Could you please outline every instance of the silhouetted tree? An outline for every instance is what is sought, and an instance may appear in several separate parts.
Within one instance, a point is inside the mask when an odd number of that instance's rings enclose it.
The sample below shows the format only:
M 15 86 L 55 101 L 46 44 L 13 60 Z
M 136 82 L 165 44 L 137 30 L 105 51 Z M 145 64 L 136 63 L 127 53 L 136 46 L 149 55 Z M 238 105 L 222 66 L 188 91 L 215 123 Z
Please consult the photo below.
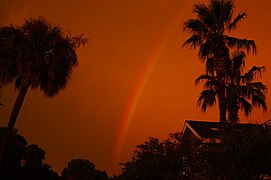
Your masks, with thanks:
M 41 148 L 34 144 L 33 144 L 26 146 L 22 158 L 24 162 L 25 163 L 21 165 L 21 175 L 22 179 L 29 180 L 38 180 L 36 179 L 43 180 L 58 180 L 59 178 L 56 172 L 53 171 L 49 165 L 45 164 L 43 164 L 43 160 L 45 159 L 45 151 L 41 149 Z
M 199 48 L 199 56 L 206 64 L 206 70 L 207 74 L 214 73 L 217 78 L 217 86 L 218 102 L 220 117 L 220 121 L 222 124 L 226 122 L 226 96 L 225 87 L 226 65 L 229 58 L 229 48 L 243 49 L 247 51 L 247 52 L 252 51 L 254 54 L 256 51 L 256 45 L 253 40 L 241 39 L 229 36 L 226 32 L 230 32 L 236 29 L 238 23 L 246 17 L 247 13 L 244 11 L 240 12 L 236 17 L 233 17 L 235 5 L 233 0 L 210 0 L 208 5 L 200 3 L 194 4 L 194 12 L 197 16 L 196 18 L 190 19 L 184 23 L 184 30 L 191 34 L 191 37 L 184 42 L 184 46 L 189 46 L 192 48 Z
M 221 148 L 221 153 L 219 157 L 213 163 L 209 168 L 208 179 L 258 179 L 262 179 L 264 175 L 269 175 L 270 178 L 271 170 L 270 171 L 271 162 L 271 157 L 270 153 L 271 149 L 271 132 L 266 129 L 261 125 L 256 126 L 252 125 L 247 128 L 241 129 L 236 129 L 228 134 L 222 142 Z
M 69 161 L 67 167 L 64 168 L 61 174 L 62 179 L 65 180 L 104 180 L 108 179 L 108 176 L 106 172 L 104 171 L 97 170 L 95 169 L 95 165 L 88 160 L 86 159 L 71 159 L 73 160 Z
M 131 159 L 131 160 L 121 164 L 122 166 L 122 170 L 121 174 L 112 178 L 113 179 L 123 180 L 144 179 L 148 180 L 165 179 L 185 179 L 189 180 L 200 179 L 226 179 L 260 179 L 265 175 L 271 175 L 271 157 L 270 153 L 271 149 L 271 130 L 270 126 L 257 125 L 253 124 L 246 125 L 238 125 L 233 128 L 224 135 L 220 142 L 213 143 L 209 142 L 194 141 L 188 140 L 182 137 L 181 133 L 177 133 L 171 134 L 169 138 L 164 141 L 161 141 L 156 138 L 149 138 L 149 140 L 137 146 Z
M 43 180 L 58 180 L 59 178 L 56 172 L 53 171 L 49 165 L 43 163 L 45 156 L 45 152 L 41 148 L 34 144 L 28 146 L 25 138 L 17 133 L 18 131 L 14 129 L 12 133 L 11 140 L 9 146 L 9 150 L 5 159 L 3 169 L 3 173 L 0 177 L 1 180 L 38 180 L 36 179 Z M 0 145 L 2 144 L 4 135 L 4 129 L 6 128 L 0 127 Z
M 181 142 L 182 137 L 181 133 L 174 133 L 169 135 L 169 138 L 163 141 L 156 138 L 151 138 L 143 144 L 136 146 L 136 150 L 134 152 L 131 160 L 120 164 L 123 166 L 121 174 L 114 179 L 140 179 L 144 180 L 144 179 L 148 180 L 153 179 L 178 179 L 184 176 L 181 173 L 184 168 L 185 164 L 185 160 L 182 159 Z
M 36 166 L 41 166 L 42 164 L 43 159 L 45 159 L 45 151 L 44 151 L 36 145 L 34 144 L 30 144 L 32 145 L 28 145 L 25 150 L 24 154 L 24 158 L 26 162 L 26 164 L 25 165 L 30 167 L 33 166 L 33 167 Z
M 3 172 L 4 172 L 0 177 L 0 179 L 8 180 L 11 179 L 18 179 L 19 177 L 20 171 L 20 167 L 22 158 L 27 142 L 25 138 L 17 133 L 18 131 L 15 129 L 13 129 L 11 136 L 11 140 L 9 146 L 9 150 L 6 156 L 3 166 Z M 4 127 L 0 127 L 0 145 L 2 145 L 4 136 L 5 129 Z
M 65 88 L 72 72 L 73 68 L 77 66 L 78 62 L 76 50 L 80 45 L 85 43 L 87 41 L 81 36 L 77 36 L 65 35 L 61 27 L 50 25 L 44 18 L 34 19 L 26 20 L 25 23 L 20 26 L 15 26 L 11 25 L 0 28 L 0 82 L 4 85 L 8 83 L 15 82 L 15 86 L 19 91 L 19 92 L 12 110 L 3 144 L 2 145 L 0 156 L 0 171 L 2 170 L 1 166 L 2 166 L 11 133 L 24 100 L 26 93 L 29 88 L 40 88 L 47 97 L 52 97 Z
M 248 116 L 251 112 L 253 107 L 261 107 L 265 111 L 267 110 L 265 93 L 267 92 L 267 87 L 261 82 L 255 82 L 256 77 L 261 74 L 265 67 L 254 66 L 249 70 L 246 73 L 242 74 L 245 61 L 245 53 L 238 53 L 233 55 L 232 61 L 230 63 L 227 73 L 226 83 L 227 85 L 227 99 L 228 119 L 231 125 L 236 125 L 237 122 L 239 122 L 239 117 L 238 113 L 240 109 L 243 110 L 245 115 Z
M 245 62 L 245 54 L 242 52 L 233 54 L 233 55 L 227 66 L 228 66 L 226 73 L 225 81 L 226 103 L 228 114 L 228 119 L 232 126 L 236 125 L 239 121 L 239 116 L 238 114 L 240 109 L 243 110 L 245 115 L 248 116 L 251 112 L 253 107 L 262 107 L 264 111 L 267 109 L 266 102 L 265 94 L 267 90 L 266 86 L 260 82 L 255 82 L 255 79 L 261 74 L 264 67 L 260 67 L 254 66 L 246 73 L 242 74 Z M 215 105 L 218 94 L 218 80 L 217 76 L 213 75 L 203 74 L 196 79 L 195 83 L 197 84 L 202 81 L 204 81 L 204 89 L 201 93 L 198 100 L 198 105 L 200 105 L 203 111 L 206 111 L 207 107 Z

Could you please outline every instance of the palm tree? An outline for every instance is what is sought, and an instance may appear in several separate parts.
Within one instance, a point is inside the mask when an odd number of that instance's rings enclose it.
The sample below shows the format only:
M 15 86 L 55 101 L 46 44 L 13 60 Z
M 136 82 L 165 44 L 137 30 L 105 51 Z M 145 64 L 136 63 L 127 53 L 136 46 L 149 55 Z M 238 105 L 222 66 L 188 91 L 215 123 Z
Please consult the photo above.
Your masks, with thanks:
M 218 101 L 220 116 L 220 121 L 222 124 L 226 122 L 226 97 L 225 88 L 226 64 L 229 59 L 229 52 L 231 48 L 240 49 L 244 49 L 248 52 L 253 51 L 251 52 L 256 53 L 256 45 L 253 40 L 241 39 L 229 36 L 226 33 L 236 29 L 237 24 L 247 16 L 247 13 L 244 11 L 240 12 L 236 17 L 233 17 L 235 6 L 233 0 L 210 0 L 210 4 L 208 6 L 202 3 L 198 3 L 194 5 L 194 13 L 198 16 L 194 19 L 190 19 L 184 23 L 184 31 L 188 31 L 188 33 L 192 36 L 184 42 L 184 46 L 189 46 L 192 48 L 199 48 L 199 58 L 206 62 L 206 69 L 207 71 L 211 69 L 216 74 L 218 86 L 217 85 Z M 213 64 L 208 63 L 210 58 L 213 63 Z
M 231 125 L 235 125 L 239 121 L 238 112 L 240 108 L 243 110 L 245 115 L 248 116 L 252 110 L 252 106 L 257 107 L 261 107 L 265 111 L 267 110 L 265 93 L 267 92 L 266 86 L 261 82 L 253 82 L 262 72 L 265 68 L 264 66 L 260 67 L 254 66 L 246 73 L 242 76 L 242 72 L 245 62 L 245 55 L 242 51 L 241 53 L 234 54 L 228 70 L 227 77 L 227 99 L 228 119 Z M 251 102 L 247 101 L 251 98 Z
M 88 40 L 81 35 L 75 36 L 65 35 L 62 28 L 58 26 L 51 26 L 44 18 L 39 18 L 35 19 L 26 20 L 24 24 L 20 26 L 12 26 L 0 27 L 0 82 L 4 85 L 8 83 L 15 82 L 15 87 L 19 92 L 10 115 L 8 126 L 2 146 L 0 157 L 0 172 L 2 169 L 5 155 L 12 130 L 16 122 L 17 117 L 21 108 L 26 94 L 29 88 L 39 88 L 48 97 L 52 97 L 65 88 L 72 73 L 72 71 L 78 64 L 78 60 L 76 50 L 79 46 L 85 44 Z
M 233 127 L 239 120 L 239 111 L 240 109 L 244 111 L 244 115 L 247 116 L 251 113 L 253 107 L 261 107 L 265 111 L 267 110 L 265 94 L 267 90 L 266 86 L 260 82 L 255 82 L 255 79 L 261 74 L 265 67 L 260 67 L 254 66 L 246 73 L 242 75 L 242 71 L 245 64 L 245 55 L 243 51 L 239 53 L 235 53 L 232 58 L 227 64 L 228 69 L 227 70 L 225 80 L 226 104 L 227 109 L 228 113 L 228 120 Z M 204 112 L 206 111 L 208 107 L 214 106 L 218 97 L 218 80 L 217 76 L 213 75 L 203 74 L 196 79 L 195 83 L 198 84 L 202 81 L 204 81 L 204 89 L 201 93 L 198 99 L 198 103 L 201 107 Z

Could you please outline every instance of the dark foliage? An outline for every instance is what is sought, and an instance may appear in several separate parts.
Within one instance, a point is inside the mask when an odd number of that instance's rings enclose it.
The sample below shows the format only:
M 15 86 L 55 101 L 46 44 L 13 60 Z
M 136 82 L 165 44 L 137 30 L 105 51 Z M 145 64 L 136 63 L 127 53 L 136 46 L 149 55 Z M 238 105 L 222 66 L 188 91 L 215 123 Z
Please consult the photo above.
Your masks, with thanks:
M 73 160 L 69 161 L 67 167 L 64 168 L 61 174 L 62 179 L 65 180 L 71 180 L 69 179 L 76 180 L 107 180 L 108 178 L 108 176 L 106 172 L 104 171 L 96 170 L 95 168 L 95 164 L 86 159 L 71 159 Z
M 26 140 L 22 135 L 17 134 L 18 130 L 13 130 L 9 147 L 9 150 L 6 158 L 4 162 L 4 172 L 0 179 L 7 180 L 55 180 L 59 179 L 57 173 L 53 171 L 49 165 L 42 163 L 45 158 L 45 152 L 41 148 L 34 144 L 28 145 Z M 3 141 L 4 132 L 5 128 L 2 127 L 0 129 L 0 145 Z
M 181 133 L 170 134 L 170 137 L 163 142 L 156 138 L 151 138 L 143 144 L 137 146 L 131 160 L 121 164 L 122 166 L 122 171 L 120 175 L 114 177 L 113 179 L 124 180 L 142 179 L 145 180 L 163 179 L 167 180 L 174 179 L 187 179 L 189 180 L 200 179 L 259 179 L 271 174 L 271 154 L 271 132 L 269 126 L 257 125 L 252 125 L 245 128 L 236 128 L 224 135 L 220 142 L 212 143 L 204 143 L 200 141 L 188 141 L 182 137 Z
M 181 173 L 184 165 L 187 162 L 182 160 L 181 141 L 182 137 L 181 133 L 174 133 L 169 135 L 169 138 L 163 141 L 156 138 L 151 138 L 143 144 L 136 146 L 136 150 L 135 150 L 131 160 L 125 163 L 121 163 L 122 167 L 122 172 L 116 179 L 144 179 L 148 180 L 155 179 L 178 179 L 182 177 Z M 186 172 L 183 172 L 185 176 Z
M 252 124 L 250 127 L 243 129 L 235 129 L 226 136 L 222 142 L 220 149 L 220 155 L 211 165 L 208 172 L 208 179 L 262 179 L 263 177 L 271 174 L 271 154 L 270 156 L 271 148 L 271 134 L 270 127 L 265 126 L 261 125 L 256 126 Z

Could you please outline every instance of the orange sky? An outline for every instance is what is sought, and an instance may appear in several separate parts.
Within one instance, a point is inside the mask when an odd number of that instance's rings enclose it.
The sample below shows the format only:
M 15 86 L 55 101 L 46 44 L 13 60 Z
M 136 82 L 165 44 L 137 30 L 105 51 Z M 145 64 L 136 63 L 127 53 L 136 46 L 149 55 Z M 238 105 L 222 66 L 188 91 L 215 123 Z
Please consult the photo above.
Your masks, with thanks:
M 0 25 L 23 23 L 24 18 L 42 16 L 54 24 L 59 24 L 74 34 L 84 33 L 91 42 L 79 50 L 79 67 L 74 71 L 71 81 L 65 90 L 52 99 L 46 99 L 39 90 L 32 90 L 28 92 L 22 109 L 19 115 L 16 126 L 21 134 L 27 138 L 28 142 L 37 144 L 46 151 L 46 160 L 54 170 L 60 172 L 71 158 L 86 158 L 95 163 L 98 169 L 106 170 L 110 174 L 117 173 L 121 170 L 118 162 L 126 161 L 132 155 L 135 145 L 142 143 L 150 136 L 165 138 L 169 132 L 181 131 L 185 119 L 208 120 L 218 120 L 218 112 L 217 108 L 210 109 L 205 115 L 196 106 L 196 101 L 202 87 L 194 87 L 194 79 L 203 72 L 204 66 L 198 59 L 196 51 L 180 47 L 188 35 L 183 33 L 182 26 L 186 20 L 193 17 L 192 10 L 194 1 L 182 0 L 51 0 L 44 1 L 26 0 L 17 0 L 9 1 L 1 1 L 0 20 Z M 237 5 L 237 11 L 247 10 L 249 16 L 239 27 L 235 35 L 255 40 L 258 46 L 258 54 L 254 56 L 248 56 L 247 63 L 248 68 L 252 65 L 265 65 L 267 69 L 264 75 L 263 82 L 270 86 L 271 58 L 270 50 L 271 6 L 271 1 L 265 0 L 238 0 Z M 1 120 L 0 125 L 6 125 L 8 117 L 17 94 L 12 86 L 6 86 L 2 92 L 2 102 L 5 106 L 0 111 Z M 117 153 L 119 157 L 114 156 L 122 121 L 127 113 L 130 115 L 128 128 Z M 252 115 L 247 118 L 242 117 L 242 122 L 263 122 L 271 117 L 268 113 L 263 114 L 261 110 L 255 110 Z M 270 109 L 270 95 L 266 95 L 269 109 Z

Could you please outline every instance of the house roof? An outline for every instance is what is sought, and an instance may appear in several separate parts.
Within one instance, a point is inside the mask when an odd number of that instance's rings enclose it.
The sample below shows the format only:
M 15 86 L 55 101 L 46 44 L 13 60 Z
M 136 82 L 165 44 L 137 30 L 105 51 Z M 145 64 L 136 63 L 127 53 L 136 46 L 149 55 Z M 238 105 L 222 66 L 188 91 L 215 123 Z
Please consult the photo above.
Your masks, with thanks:
M 197 138 L 203 142 L 220 142 L 221 140 L 221 134 L 219 130 L 219 128 L 220 122 L 202 121 L 190 120 L 186 120 L 184 126 L 183 133 L 186 133 L 186 128 L 190 128 L 189 129 Z M 250 126 L 254 124 L 241 124 L 240 122 L 237 126 L 240 128 L 245 128 Z
M 191 127 L 201 138 L 219 138 L 220 136 L 219 129 L 219 122 L 215 122 L 199 121 L 187 120 L 186 122 L 190 129 L 191 131 Z

